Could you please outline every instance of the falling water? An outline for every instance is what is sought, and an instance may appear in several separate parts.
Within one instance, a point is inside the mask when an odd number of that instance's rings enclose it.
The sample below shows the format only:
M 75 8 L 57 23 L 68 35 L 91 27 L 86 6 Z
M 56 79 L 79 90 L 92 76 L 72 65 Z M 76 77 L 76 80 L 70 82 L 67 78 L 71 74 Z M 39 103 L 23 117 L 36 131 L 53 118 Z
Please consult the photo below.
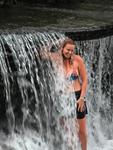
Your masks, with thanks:
M 113 80 L 113 70 L 112 66 L 113 62 L 113 54 L 112 56 L 113 50 L 113 37 L 106 37 L 106 38 L 94 40 L 84 41 L 78 43 L 80 50 L 78 48 L 78 53 L 79 53 L 84 56 L 88 72 L 88 82 L 87 101 L 89 112 L 88 119 L 87 117 L 88 123 L 88 136 L 89 150 L 102 150 L 100 149 L 107 150 L 112 150 L 113 148 L 113 125 L 112 127 L 113 121 L 113 96 L 112 98 L 113 91 L 112 87 L 113 83 L 112 78 Z
M 60 48 L 60 44 L 65 37 L 65 35 L 54 32 L 49 33 L 45 32 L 25 33 L 19 34 L 2 34 L 0 37 L 0 84 L 1 92 L 0 101 L 1 99 L 0 108 L 0 117 L 1 121 L 0 130 L 1 128 L 0 137 L 0 145 L 3 150 L 9 149 L 14 150 L 62 150 L 67 149 L 67 143 L 71 141 L 72 150 L 79 150 L 80 146 L 77 135 L 78 127 L 77 122 L 75 125 L 73 118 L 69 117 L 71 112 L 72 107 L 70 107 L 69 99 L 74 99 L 73 94 L 65 94 L 65 80 L 60 66 L 58 67 L 47 58 L 46 52 L 53 52 Z M 96 40 L 82 41 L 77 42 L 77 47 L 76 52 L 83 56 L 87 67 L 89 83 L 87 93 L 87 104 L 89 113 L 87 117 L 88 131 L 88 149 L 91 150 L 113 150 L 113 129 L 112 125 L 113 121 L 113 110 L 112 94 L 113 96 L 112 83 L 113 70 L 112 67 L 113 60 L 112 56 L 113 42 L 113 37 L 107 37 L 105 38 Z M 59 119 L 63 115 L 67 117 L 67 131 L 66 128 L 62 128 Z M 56 73 L 56 66 L 58 71 Z

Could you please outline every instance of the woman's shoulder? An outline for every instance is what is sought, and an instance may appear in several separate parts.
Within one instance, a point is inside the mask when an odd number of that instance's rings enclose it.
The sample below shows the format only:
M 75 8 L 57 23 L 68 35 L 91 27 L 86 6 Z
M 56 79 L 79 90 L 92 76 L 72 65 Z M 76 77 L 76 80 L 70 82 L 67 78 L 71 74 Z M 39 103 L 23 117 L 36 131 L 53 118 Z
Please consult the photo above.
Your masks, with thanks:
M 74 54 L 74 60 L 80 62 L 84 62 L 83 58 L 79 55 Z

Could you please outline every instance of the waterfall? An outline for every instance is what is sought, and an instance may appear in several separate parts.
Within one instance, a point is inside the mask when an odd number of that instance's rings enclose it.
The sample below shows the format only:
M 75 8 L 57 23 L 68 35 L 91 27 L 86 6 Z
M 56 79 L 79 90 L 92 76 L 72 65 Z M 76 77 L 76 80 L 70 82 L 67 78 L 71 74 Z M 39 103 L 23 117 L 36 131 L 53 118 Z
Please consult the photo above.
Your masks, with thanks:
M 79 150 L 80 148 L 77 135 L 78 128 L 77 123 L 75 129 L 75 124 L 70 117 L 67 121 L 69 131 L 63 130 L 59 122 L 59 116 L 63 106 L 65 115 L 67 115 L 67 110 L 69 109 L 67 101 L 62 101 L 65 99 L 74 99 L 73 95 L 64 93 L 62 92 L 65 87 L 63 74 L 61 69 L 54 64 L 48 59 L 42 57 L 42 52 L 46 57 L 46 52 L 52 52 L 57 51 L 60 47 L 61 42 L 65 39 L 65 35 L 60 33 L 52 32 L 34 32 L 28 33 L 24 32 L 20 34 L 16 33 L 7 33 L 1 34 L 0 39 L 0 87 L 1 91 L 0 98 L 0 122 L 1 120 L 0 129 L 0 148 L 4 150 L 8 149 L 17 150 L 66 150 L 67 138 L 68 136 L 73 142 L 72 149 L 75 150 L 75 149 Z M 112 103 L 113 95 L 112 84 L 113 71 L 112 67 L 113 55 L 112 49 L 113 49 L 113 36 L 95 40 L 83 41 L 77 41 L 77 46 L 76 53 L 79 53 L 83 57 L 85 61 L 88 74 L 88 88 L 86 97 L 87 101 L 88 109 L 87 121 L 88 127 L 88 149 L 91 150 L 113 150 L 113 126 L 112 128 L 113 121 L 113 101 Z M 56 74 L 56 66 L 59 71 Z M 60 102 L 62 102 L 62 106 L 61 108 Z
M 88 130 L 89 150 L 101 150 L 99 149 L 108 150 L 112 150 L 113 148 L 113 125 L 112 127 L 113 121 L 113 108 L 112 95 L 113 91 L 112 87 L 113 81 L 112 82 L 113 74 L 113 70 L 112 66 L 113 62 L 113 57 L 112 53 L 113 49 L 113 37 L 111 36 L 112 37 L 108 37 L 100 39 L 85 41 L 80 42 L 78 43 L 79 47 L 78 52 L 79 53 L 84 57 L 86 63 L 88 74 L 88 86 L 87 97 L 87 101 L 89 112 L 89 114 L 87 118 L 88 122 Z

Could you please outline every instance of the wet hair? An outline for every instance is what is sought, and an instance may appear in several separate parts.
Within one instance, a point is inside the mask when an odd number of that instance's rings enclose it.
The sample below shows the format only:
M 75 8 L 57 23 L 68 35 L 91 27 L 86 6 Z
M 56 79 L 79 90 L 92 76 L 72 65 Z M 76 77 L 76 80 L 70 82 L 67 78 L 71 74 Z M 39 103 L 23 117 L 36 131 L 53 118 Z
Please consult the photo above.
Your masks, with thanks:
M 72 39 L 68 38 L 67 38 L 63 41 L 62 48 L 63 48 L 68 44 L 70 44 L 75 45 L 74 41 Z

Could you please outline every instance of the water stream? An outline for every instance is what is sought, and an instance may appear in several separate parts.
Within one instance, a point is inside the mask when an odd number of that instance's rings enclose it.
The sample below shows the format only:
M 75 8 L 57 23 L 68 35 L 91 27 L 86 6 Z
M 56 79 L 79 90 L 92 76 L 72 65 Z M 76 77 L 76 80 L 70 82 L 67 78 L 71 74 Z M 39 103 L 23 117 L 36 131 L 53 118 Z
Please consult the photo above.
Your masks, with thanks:
M 63 89 L 65 89 L 65 80 L 60 66 L 57 68 L 50 60 L 41 58 L 42 51 L 46 57 L 46 51 L 51 51 L 53 52 L 59 49 L 61 43 L 65 36 L 64 34 L 53 32 L 35 32 L 27 33 L 25 32 L 20 34 L 12 33 L 2 34 L 0 37 L 0 85 L 1 92 L 0 101 L 0 119 L 1 123 L 0 128 L 0 150 L 67 150 L 67 141 L 71 142 L 72 150 L 79 150 L 80 146 L 77 135 L 78 127 L 76 122 L 76 129 L 73 119 L 68 118 L 67 123 L 69 131 L 65 129 L 60 125 L 59 118 L 62 112 L 66 116 L 71 109 L 69 105 L 67 100 L 74 98 L 72 94 L 66 94 Z M 88 131 L 88 150 L 113 150 L 113 101 L 112 103 L 113 95 L 112 87 L 113 83 L 112 79 L 113 75 L 113 68 L 112 70 L 113 58 L 112 52 L 113 46 L 113 37 L 105 37 L 107 38 L 85 41 L 77 41 L 77 46 L 76 53 L 78 53 L 84 58 L 88 73 L 88 83 L 87 97 L 88 113 L 87 117 Z

